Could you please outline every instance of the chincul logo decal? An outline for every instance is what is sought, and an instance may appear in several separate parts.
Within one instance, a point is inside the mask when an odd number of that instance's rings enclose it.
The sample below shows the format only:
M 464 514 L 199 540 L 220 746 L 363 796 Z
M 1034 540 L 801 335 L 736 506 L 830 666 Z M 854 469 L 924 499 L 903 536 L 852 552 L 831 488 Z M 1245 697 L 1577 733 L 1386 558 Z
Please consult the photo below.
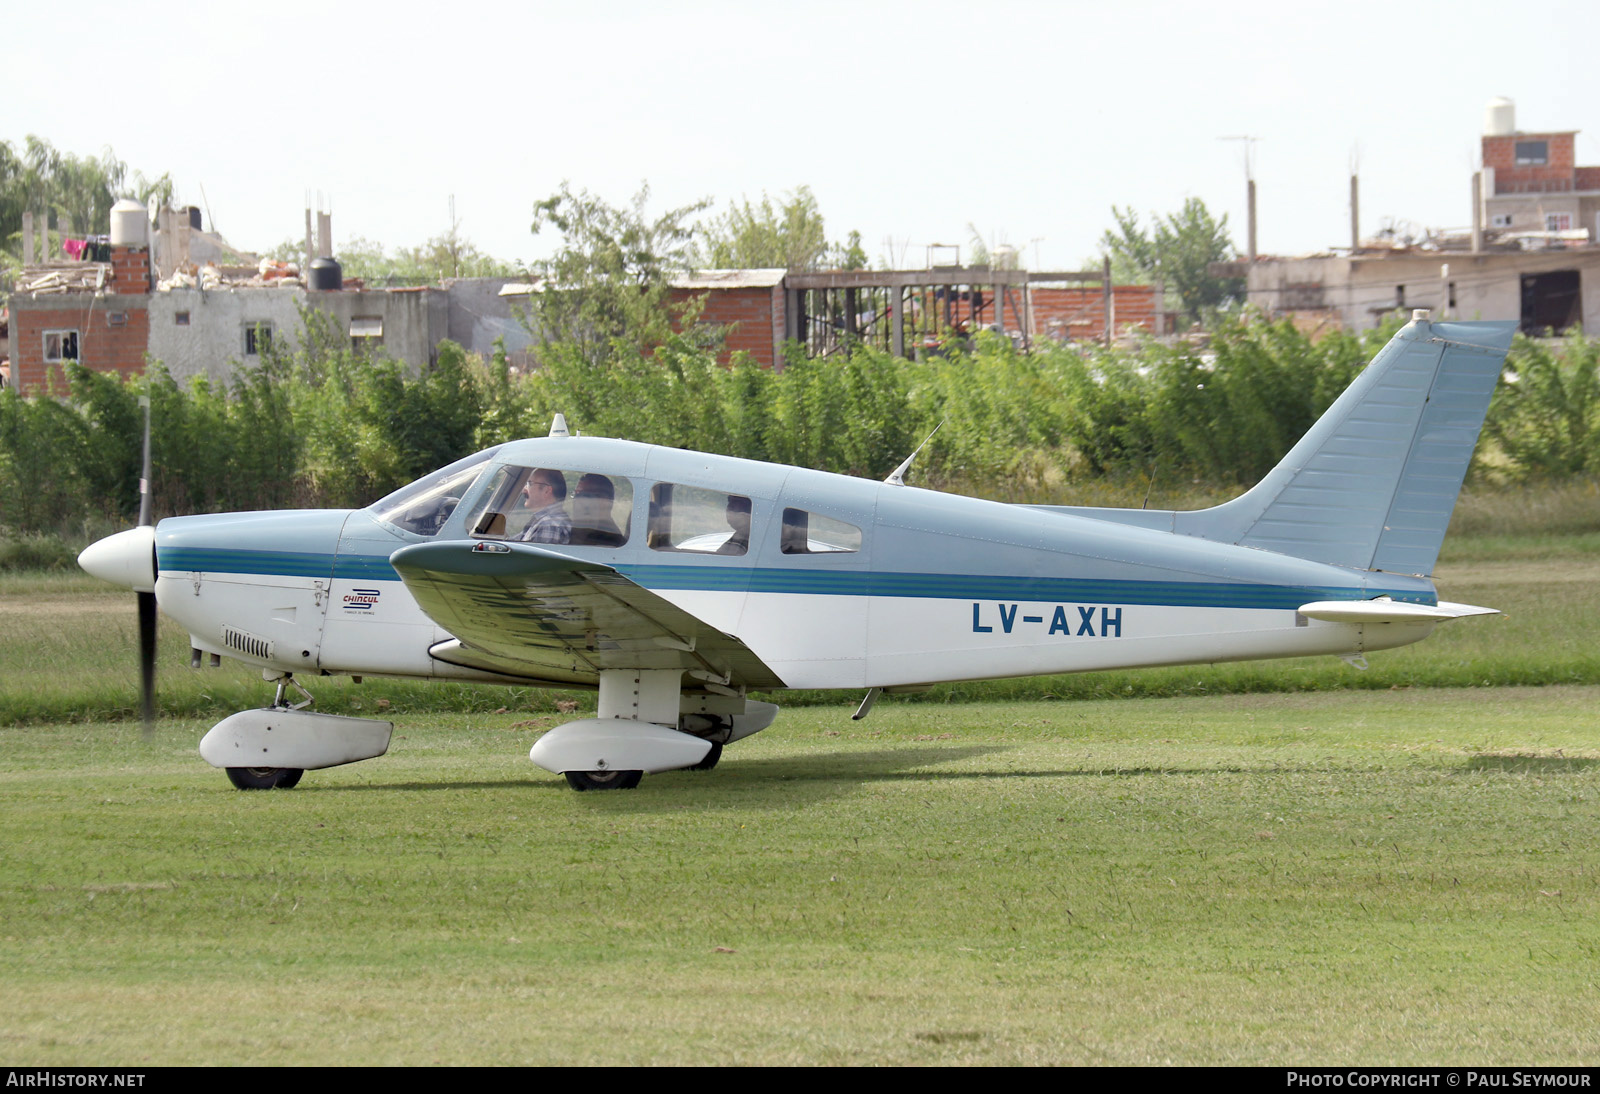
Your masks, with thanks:
M 353 589 L 343 597 L 343 608 L 348 611 L 367 611 L 372 609 L 378 601 L 381 591 L 377 589 Z

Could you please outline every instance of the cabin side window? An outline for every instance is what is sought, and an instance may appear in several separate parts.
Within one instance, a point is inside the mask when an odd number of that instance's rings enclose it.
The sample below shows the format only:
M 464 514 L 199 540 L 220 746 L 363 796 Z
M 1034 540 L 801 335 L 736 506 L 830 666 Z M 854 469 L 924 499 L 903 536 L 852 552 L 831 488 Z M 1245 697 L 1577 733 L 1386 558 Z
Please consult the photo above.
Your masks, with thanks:
M 859 552 L 862 544 L 861 528 L 828 516 L 794 508 L 784 508 L 782 516 L 780 547 L 782 554 L 830 554 Z
M 473 536 L 555 545 L 617 547 L 627 543 L 634 491 L 628 478 L 584 470 L 506 465 L 497 470 L 478 510 L 470 517 L 468 528 Z
M 651 489 L 648 543 L 653 550 L 735 556 L 746 555 L 750 546 L 752 502 L 749 497 L 678 484 L 660 483 Z

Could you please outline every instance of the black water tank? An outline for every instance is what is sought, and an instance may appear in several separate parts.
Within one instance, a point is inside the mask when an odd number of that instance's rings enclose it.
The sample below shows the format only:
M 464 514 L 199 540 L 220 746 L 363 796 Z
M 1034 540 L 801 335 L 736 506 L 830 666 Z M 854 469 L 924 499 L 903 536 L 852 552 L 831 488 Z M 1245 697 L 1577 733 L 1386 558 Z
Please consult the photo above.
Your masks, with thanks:
M 328 291 L 342 290 L 342 271 L 338 262 L 331 258 L 320 257 L 313 260 L 310 267 L 309 288 L 313 290 Z

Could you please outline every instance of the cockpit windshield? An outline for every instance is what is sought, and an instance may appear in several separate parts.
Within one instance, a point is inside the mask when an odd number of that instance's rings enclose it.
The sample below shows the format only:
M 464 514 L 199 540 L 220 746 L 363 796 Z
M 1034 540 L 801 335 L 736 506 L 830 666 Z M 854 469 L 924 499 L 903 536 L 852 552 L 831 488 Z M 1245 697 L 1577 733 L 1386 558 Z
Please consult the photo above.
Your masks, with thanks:
M 482 473 L 496 450 L 492 449 L 468 457 L 420 479 L 375 502 L 368 510 L 373 517 L 407 532 L 428 537 L 435 536 L 448 520 L 463 497 Z

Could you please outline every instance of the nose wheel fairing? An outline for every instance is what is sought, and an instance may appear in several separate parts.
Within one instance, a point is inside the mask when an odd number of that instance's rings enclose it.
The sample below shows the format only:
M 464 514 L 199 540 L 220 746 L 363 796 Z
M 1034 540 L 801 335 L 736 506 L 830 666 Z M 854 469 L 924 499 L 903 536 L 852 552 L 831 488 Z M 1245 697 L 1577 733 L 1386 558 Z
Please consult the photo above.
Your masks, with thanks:
M 288 769 L 311 770 L 337 766 L 383 755 L 388 750 L 393 728 L 392 722 L 280 708 L 263 708 L 238 712 L 216 724 L 200 742 L 200 756 L 213 766 L 225 769 Z

